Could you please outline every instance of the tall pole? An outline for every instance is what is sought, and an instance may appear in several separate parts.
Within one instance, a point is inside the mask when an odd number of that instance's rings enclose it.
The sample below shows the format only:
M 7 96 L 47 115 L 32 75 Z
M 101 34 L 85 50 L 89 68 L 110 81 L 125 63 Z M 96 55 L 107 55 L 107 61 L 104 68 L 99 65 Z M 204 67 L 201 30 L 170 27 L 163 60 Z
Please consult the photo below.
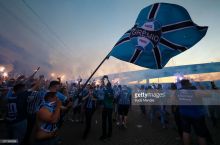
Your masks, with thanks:
M 85 83 L 84 84 L 82 88 L 79 93 L 80 94 L 84 89 L 90 80 L 96 72 L 105 61 L 106 60 L 110 57 L 109 56 L 110 52 L 101 62 L 98 66 L 92 73 Z

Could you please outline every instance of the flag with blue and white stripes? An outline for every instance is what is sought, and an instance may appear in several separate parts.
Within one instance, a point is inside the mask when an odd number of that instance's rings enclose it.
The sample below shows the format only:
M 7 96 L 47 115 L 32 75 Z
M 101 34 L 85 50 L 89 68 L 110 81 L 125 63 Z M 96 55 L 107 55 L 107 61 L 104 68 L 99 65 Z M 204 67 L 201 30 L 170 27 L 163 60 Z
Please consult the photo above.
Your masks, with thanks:
M 109 54 L 109 56 L 113 56 L 121 60 L 135 64 L 144 67 L 154 69 L 160 69 L 164 67 L 171 58 L 179 54 L 192 47 L 204 37 L 207 31 L 208 27 L 206 26 L 203 27 L 199 26 L 193 22 L 189 14 L 185 8 L 181 6 L 175 4 L 163 3 L 155 3 L 141 10 L 139 14 L 135 24 L 133 28 L 129 30 L 121 37 L 112 50 Z

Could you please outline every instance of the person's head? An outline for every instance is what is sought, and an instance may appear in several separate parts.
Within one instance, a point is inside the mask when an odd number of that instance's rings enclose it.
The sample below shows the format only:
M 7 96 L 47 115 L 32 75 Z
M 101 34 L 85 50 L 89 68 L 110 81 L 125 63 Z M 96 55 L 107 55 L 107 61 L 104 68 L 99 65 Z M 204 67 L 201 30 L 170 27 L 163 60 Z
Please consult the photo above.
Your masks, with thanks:
M 111 86 L 112 86 L 110 82 L 108 82 L 106 86 L 107 88 L 111 88 Z
M 161 90 L 162 89 L 162 85 L 160 84 L 158 84 L 157 89 Z
M 44 75 L 40 75 L 39 78 L 40 79 L 44 79 Z
M 104 75 L 101 81 L 103 85 L 107 87 L 108 82 L 109 84 L 108 76 L 106 75 Z
M 47 92 L 44 98 L 46 102 L 47 101 L 51 102 L 56 101 L 57 97 L 56 96 L 56 92 Z
M 218 89 L 214 82 L 215 81 L 211 81 L 211 88 L 214 89 Z
M 122 90 L 128 90 L 127 86 L 125 85 L 123 85 L 122 88 Z
M 152 86 L 150 85 L 146 88 L 148 89 L 152 89 Z
M 183 79 L 182 81 L 181 79 L 181 83 L 180 81 L 182 88 L 189 89 L 191 88 L 191 84 L 189 80 L 187 79 Z
M 68 92 L 67 87 L 68 86 L 62 86 L 60 90 L 61 93 L 66 94 Z
M 175 83 L 171 83 L 170 87 L 172 91 L 173 90 L 176 90 L 177 88 L 176 84 Z
M 51 81 L 49 85 L 49 90 L 51 90 L 57 92 L 60 88 L 60 82 L 58 81 Z
M 14 86 L 16 82 L 15 79 L 11 78 L 7 83 L 7 86 L 10 87 Z
M 72 87 L 76 87 L 77 86 L 76 83 L 72 83 L 71 85 Z
M 94 88 L 91 84 L 88 88 L 89 94 L 92 95 L 93 94 L 93 90 Z
M 87 91 L 88 90 L 93 86 L 91 84 L 87 84 L 86 87 Z
M 94 82 L 91 84 L 94 89 L 96 86 L 95 82 Z
M 21 83 L 17 84 L 13 87 L 13 90 L 15 93 L 16 94 L 23 92 L 25 89 L 25 85 Z

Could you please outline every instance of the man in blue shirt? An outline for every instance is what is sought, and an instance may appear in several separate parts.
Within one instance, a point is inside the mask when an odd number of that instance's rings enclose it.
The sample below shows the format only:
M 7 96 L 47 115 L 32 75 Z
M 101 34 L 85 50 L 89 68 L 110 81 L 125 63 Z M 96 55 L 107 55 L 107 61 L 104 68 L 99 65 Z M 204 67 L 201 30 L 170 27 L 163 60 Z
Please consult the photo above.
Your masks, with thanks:
M 7 108 L 6 121 L 8 129 L 8 134 L 10 139 L 17 139 L 18 143 L 18 144 L 22 144 L 26 132 L 27 126 L 27 109 L 26 111 L 27 103 L 27 99 L 25 95 L 23 95 L 23 92 L 25 88 L 25 85 L 23 84 L 18 84 L 13 87 L 13 91 L 11 95 L 9 96 L 7 96 Z
M 24 97 L 25 95 L 27 99 L 27 130 L 24 141 L 26 145 L 27 144 L 30 144 L 30 140 L 33 129 L 36 122 L 36 114 L 41 106 L 44 102 L 44 95 L 40 90 L 41 85 L 42 81 L 42 79 L 38 79 L 40 80 L 36 80 L 31 83 L 31 88 L 27 90 L 23 93 Z
M 194 128 L 195 132 L 198 137 L 198 141 L 199 145 L 205 145 L 207 144 L 206 139 L 208 137 L 209 133 L 208 129 L 206 125 L 205 118 L 206 112 L 204 106 L 198 105 L 180 105 L 179 110 L 181 118 L 181 122 L 183 131 L 183 139 L 184 145 L 190 145 L 190 138 L 191 126 Z M 178 94 L 178 98 L 181 97 L 181 93 L 186 93 L 186 91 L 191 92 L 193 92 L 189 90 L 193 90 L 197 89 L 190 84 L 189 80 L 183 80 L 181 81 L 181 85 L 182 87 L 179 92 Z M 189 95 L 193 97 L 193 94 L 189 94 Z
M 71 98 L 69 98 L 60 92 L 61 87 L 61 83 L 58 81 L 51 81 L 49 86 L 49 90 L 46 92 L 55 92 L 57 97 L 58 97 L 58 98 L 62 103 L 61 112 L 61 116 L 59 122 L 57 124 L 58 128 L 62 128 L 61 127 L 64 121 L 64 118 L 67 112 L 70 108 L 72 105 L 72 101 L 69 99 Z
M 57 124 L 59 120 L 61 111 L 62 102 L 57 98 L 56 93 L 57 92 L 48 92 L 45 96 L 45 101 L 37 113 L 37 122 L 38 122 L 36 126 L 37 128 L 35 134 L 35 144 L 38 145 L 55 145 L 59 144 L 58 135 L 58 128 Z
M 102 81 L 104 84 L 104 79 L 108 80 L 107 81 L 106 85 L 103 86 L 105 86 L 104 93 L 103 107 L 102 114 L 102 137 L 101 135 L 100 140 L 103 140 L 107 138 L 108 137 L 109 139 L 112 135 L 112 120 L 113 104 L 114 96 L 112 87 L 110 81 L 109 81 L 107 76 L 105 76 L 104 78 L 103 76 L 103 81 Z M 107 129 L 107 122 L 108 124 L 108 132 Z
M 120 121 L 120 125 L 123 125 L 124 128 L 127 128 L 127 117 L 130 105 L 131 105 L 131 95 L 127 87 L 125 85 L 120 92 L 120 93 L 117 100 L 118 100 L 118 105 L 119 103 L 118 110 Z
M 83 140 L 87 139 L 88 134 L 91 128 L 91 125 L 92 117 L 95 111 L 95 102 L 97 99 L 97 97 L 96 97 L 92 86 L 89 85 L 89 91 L 87 95 L 82 98 L 82 102 L 83 101 L 85 102 L 84 105 L 86 121 L 86 125 L 83 136 Z
M 59 81 L 51 81 L 48 89 L 48 92 L 56 92 L 56 95 L 63 104 L 63 106 L 66 102 L 68 98 L 66 98 L 68 97 L 64 95 L 60 92 L 59 91 L 61 87 L 60 88 L 61 85 Z M 46 92 L 45 93 L 46 95 Z

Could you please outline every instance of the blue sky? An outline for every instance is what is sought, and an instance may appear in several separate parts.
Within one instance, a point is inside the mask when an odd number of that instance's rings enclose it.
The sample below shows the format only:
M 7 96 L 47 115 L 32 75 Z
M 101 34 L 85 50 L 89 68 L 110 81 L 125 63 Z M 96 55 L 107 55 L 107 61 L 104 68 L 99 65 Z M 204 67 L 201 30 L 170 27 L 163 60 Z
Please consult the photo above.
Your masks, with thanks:
M 1 52 L 0 57 L 0 64 L 13 66 L 17 70 L 21 72 L 25 72 L 41 65 L 42 72 L 50 74 L 52 72 L 59 74 L 65 74 L 69 77 L 73 78 L 80 75 L 84 77 L 89 75 L 112 48 L 121 36 L 125 32 L 133 26 L 138 15 L 141 9 L 155 2 L 162 2 L 175 3 L 181 5 L 187 9 L 195 23 L 202 26 L 209 26 L 206 36 L 197 44 L 189 50 L 177 56 L 166 65 L 168 66 L 190 64 L 220 61 L 219 39 L 220 29 L 220 12 L 218 8 L 220 1 L 216 0 L 168 0 L 164 1 L 150 0 L 24 0 L 36 13 L 33 13 L 22 0 L 1 0 L 0 3 L 0 48 Z M 126 71 L 144 69 L 140 67 L 121 61 L 111 57 L 101 68 L 97 73 L 97 75 Z

